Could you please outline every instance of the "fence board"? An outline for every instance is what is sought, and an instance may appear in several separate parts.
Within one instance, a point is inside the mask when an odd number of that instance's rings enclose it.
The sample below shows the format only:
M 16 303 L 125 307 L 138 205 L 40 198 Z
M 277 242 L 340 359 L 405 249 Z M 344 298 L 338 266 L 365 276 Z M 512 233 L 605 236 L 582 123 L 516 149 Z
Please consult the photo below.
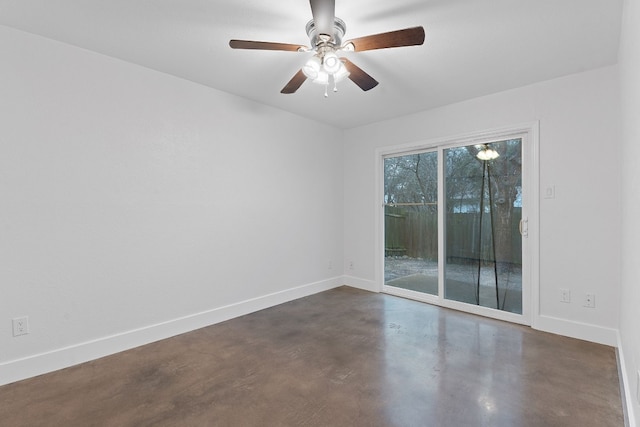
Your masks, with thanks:
M 434 260 L 438 259 L 438 226 L 437 213 L 423 210 L 418 211 L 389 206 L 385 208 L 385 256 L 405 256 Z M 493 260 L 491 224 L 491 215 L 483 215 L 482 236 L 480 236 L 480 222 L 478 213 L 452 213 L 447 215 L 447 230 L 446 243 L 448 259 L 480 259 L 486 261 Z M 514 208 L 511 223 L 512 250 L 510 259 L 504 260 L 515 264 L 522 264 L 521 239 L 519 231 L 519 224 L 521 217 L 521 208 Z M 480 252 L 478 255 L 478 239 L 481 239 Z

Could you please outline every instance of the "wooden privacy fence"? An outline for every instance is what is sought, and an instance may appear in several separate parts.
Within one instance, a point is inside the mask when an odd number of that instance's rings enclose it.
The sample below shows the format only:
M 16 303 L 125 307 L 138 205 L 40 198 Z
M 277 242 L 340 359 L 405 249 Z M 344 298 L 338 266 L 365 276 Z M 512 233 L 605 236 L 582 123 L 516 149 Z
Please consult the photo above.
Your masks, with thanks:
M 425 211 L 413 211 L 397 207 L 388 206 L 385 210 L 385 256 L 406 256 L 433 260 L 437 260 L 438 250 L 438 226 L 437 213 Z M 483 215 L 482 234 L 480 236 L 480 213 L 452 213 L 447 215 L 447 230 L 446 237 L 447 259 L 474 260 L 493 261 L 491 220 L 491 216 L 487 214 Z M 521 217 L 521 208 L 514 208 L 511 217 L 510 231 L 511 249 L 509 255 L 510 259 L 502 260 L 520 265 L 522 261 L 521 246 L 521 237 L 519 231 L 519 224 Z M 480 240 L 480 252 L 478 255 L 478 244 Z

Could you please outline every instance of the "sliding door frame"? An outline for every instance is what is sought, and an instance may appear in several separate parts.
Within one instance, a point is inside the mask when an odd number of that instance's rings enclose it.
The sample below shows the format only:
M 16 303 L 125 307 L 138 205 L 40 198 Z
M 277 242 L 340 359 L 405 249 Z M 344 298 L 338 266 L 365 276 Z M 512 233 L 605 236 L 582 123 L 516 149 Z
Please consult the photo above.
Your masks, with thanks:
M 444 138 L 378 148 L 375 153 L 376 169 L 376 205 L 375 209 L 376 239 L 376 277 L 375 282 L 377 291 L 488 317 L 536 327 L 539 315 L 539 122 L 535 122 Z M 528 234 L 522 238 L 522 286 L 523 310 L 522 315 L 446 299 L 444 297 L 445 242 L 444 175 L 444 150 L 448 148 L 510 139 L 522 137 L 522 166 L 523 205 L 522 218 Z M 384 285 L 384 234 L 384 158 L 414 154 L 436 150 L 438 153 L 438 270 L 438 296 L 388 286 Z

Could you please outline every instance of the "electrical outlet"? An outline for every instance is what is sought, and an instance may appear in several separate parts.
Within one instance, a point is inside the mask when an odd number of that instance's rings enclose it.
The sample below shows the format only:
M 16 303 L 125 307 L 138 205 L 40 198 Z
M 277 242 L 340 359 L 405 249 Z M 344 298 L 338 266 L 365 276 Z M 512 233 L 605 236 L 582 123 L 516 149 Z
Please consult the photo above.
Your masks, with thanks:
M 349 269 L 352 270 L 354 269 L 354 263 L 355 262 L 351 261 L 349 263 Z
M 595 308 L 595 294 L 586 294 L 585 297 L 583 305 L 585 307 L 591 308 Z
M 561 297 L 560 301 L 564 303 L 570 303 L 571 301 L 571 291 L 568 289 L 560 289 Z
M 29 334 L 29 327 L 28 316 L 21 317 L 12 319 L 13 331 L 13 337 Z
M 333 266 L 332 265 L 332 260 L 328 260 L 327 266 L 328 270 L 332 270 Z

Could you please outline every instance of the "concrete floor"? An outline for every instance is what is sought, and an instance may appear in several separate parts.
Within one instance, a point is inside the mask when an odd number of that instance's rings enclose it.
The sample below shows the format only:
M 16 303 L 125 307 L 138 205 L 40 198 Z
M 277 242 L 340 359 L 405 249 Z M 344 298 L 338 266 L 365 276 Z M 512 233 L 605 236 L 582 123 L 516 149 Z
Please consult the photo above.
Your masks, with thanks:
M 614 348 L 535 331 L 529 328 L 465 314 L 383 294 L 375 294 L 343 287 L 57 372 L 0 387 L 0 426 L 421 426 L 624 426 Z

